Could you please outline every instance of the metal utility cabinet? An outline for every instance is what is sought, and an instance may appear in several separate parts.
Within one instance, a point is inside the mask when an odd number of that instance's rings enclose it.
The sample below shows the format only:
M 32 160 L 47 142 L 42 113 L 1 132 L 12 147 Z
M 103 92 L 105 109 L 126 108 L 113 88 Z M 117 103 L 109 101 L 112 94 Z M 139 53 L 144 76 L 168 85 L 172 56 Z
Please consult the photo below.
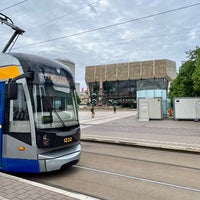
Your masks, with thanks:
M 174 98 L 174 118 L 177 119 L 199 120 L 200 118 L 200 98 Z
M 160 98 L 142 98 L 140 99 L 139 100 L 139 111 L 138 109 L 139 119 L 141 121 L 148 121 L 150 119 L 161 119 L 163 118 L 162 109 L 162 99 Z

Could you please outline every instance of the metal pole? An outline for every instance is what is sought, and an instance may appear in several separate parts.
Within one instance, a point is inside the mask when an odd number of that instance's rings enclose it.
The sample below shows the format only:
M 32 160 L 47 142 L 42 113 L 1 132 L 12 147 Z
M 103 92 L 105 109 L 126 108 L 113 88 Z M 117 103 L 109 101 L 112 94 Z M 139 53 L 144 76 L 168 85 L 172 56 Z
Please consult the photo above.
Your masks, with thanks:
M 15 30 L 15 31 L 6 45 L 2 51 L 2 53 L 5 53 L 13 41 L 15 40 L 16 36 L 17 36 L 24 33 L 25 31 L 22 29 L 18 27 L 13 24 L 12 20 L 5 15 L 4 16 L 1 12 L 0 15 L 0 21 L 3 25 L 3 23 L 9 26 L 14 30 Z M 4 17 L 1 17 L 2 16 Z
M 6 45 L 2 51 L 2 53 L 5 53 L 6 52 L 10 45 L 14 40 L 18 34 L 18 33 L 19 32 L 15 31 Z

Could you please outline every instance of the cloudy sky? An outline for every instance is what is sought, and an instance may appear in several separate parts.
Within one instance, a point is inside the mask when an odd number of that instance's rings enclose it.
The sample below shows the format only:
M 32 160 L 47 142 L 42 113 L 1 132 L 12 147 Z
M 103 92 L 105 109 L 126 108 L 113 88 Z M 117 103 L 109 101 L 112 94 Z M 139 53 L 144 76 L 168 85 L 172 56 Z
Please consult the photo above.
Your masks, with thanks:
M 11 18 L 15 25 L 27 31 L 21 36 L 20 36 L 11 51 L 16 52 L 24 52 L 32 54 L 36 54 L 54 59 L 58 58 L 71 59 L 76 65 L 76 82 L 80 83 L 82 87 L 86 88 L 85 79 L 85 66 L 104 64 L 161 59 L 169 59 L 177 62 L 177 70 L 181 66 L 181 62 L 187 59 L 186 51 L 195 49 L 199 45 L 200 33 L 200 0 L 116 0 L 20 0 L 0 0 L 0 12 Z M 5 25 L 0 25 L 0 45 L 1 51 L 13 32 L 13 30 Z

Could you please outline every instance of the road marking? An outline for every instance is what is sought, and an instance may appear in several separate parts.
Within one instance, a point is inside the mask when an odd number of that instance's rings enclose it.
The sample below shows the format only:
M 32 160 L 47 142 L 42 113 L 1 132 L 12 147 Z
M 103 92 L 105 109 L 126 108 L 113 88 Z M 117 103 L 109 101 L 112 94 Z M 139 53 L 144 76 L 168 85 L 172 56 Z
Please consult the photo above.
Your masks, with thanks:
M 80 128 L 83 129 L 91 127 L 91 126 L 100 124 L 116 120 L 126 117 L 135 115 L 133 114 L 135 113 L 120 113 L 119 115 L 115 114 L 117 115 L 113 114 L 112 116 L 108 118 L 108 115 L 101 116 L 94 118 L 84 119 L 80 119 Z
M 200 192 L 200 189 L 196 189 L 192 188 L 179 185 L 167 183 L 165 182 L 157 181 L 149 179 L 137 177 L 136 176 L 132 176 L 116 173 L 102 170 L 86 167 L 81 166 L 77 165 L 75 166 L 73 166 L 73 167 L 82 169 L 91 171 L 101 173 L 107 174 L 115 176 L 117 176 L 125 178 L 134 179 L 134 180 L 146 182 L 164 186 L 176 188 L 180 189 L 187 190 L 195 192 Z
M 123 118 L 130 116 L 134 116 L 134 113 L 130 112 L 129 113 L 125 113 L 113 114 L 113 115 L 109 113 L 105 114 L 107 115 L 96 116 L 93 118 L 88 118 L 84 119 L 86 118 L 83 119 L 79 118 L 80 119 L 80 123 L 81 125 L 88 124 L 92 125 L 97 124 L 99 124 L 112 121 Z
M 0 200 L 10 200 L 4 197 L 0 196 Z

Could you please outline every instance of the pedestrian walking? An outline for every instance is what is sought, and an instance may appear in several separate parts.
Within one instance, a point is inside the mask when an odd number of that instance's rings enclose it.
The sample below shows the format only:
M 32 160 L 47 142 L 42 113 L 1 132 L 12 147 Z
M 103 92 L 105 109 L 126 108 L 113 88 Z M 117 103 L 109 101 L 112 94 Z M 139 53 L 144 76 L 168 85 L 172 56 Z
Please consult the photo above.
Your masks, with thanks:
M 114 113 L 116 113 L 116 105 L 113 106 Z
M 91 113 L 91 117 L 94 118 L 95 114 L 94 107 L 92 104 Z

